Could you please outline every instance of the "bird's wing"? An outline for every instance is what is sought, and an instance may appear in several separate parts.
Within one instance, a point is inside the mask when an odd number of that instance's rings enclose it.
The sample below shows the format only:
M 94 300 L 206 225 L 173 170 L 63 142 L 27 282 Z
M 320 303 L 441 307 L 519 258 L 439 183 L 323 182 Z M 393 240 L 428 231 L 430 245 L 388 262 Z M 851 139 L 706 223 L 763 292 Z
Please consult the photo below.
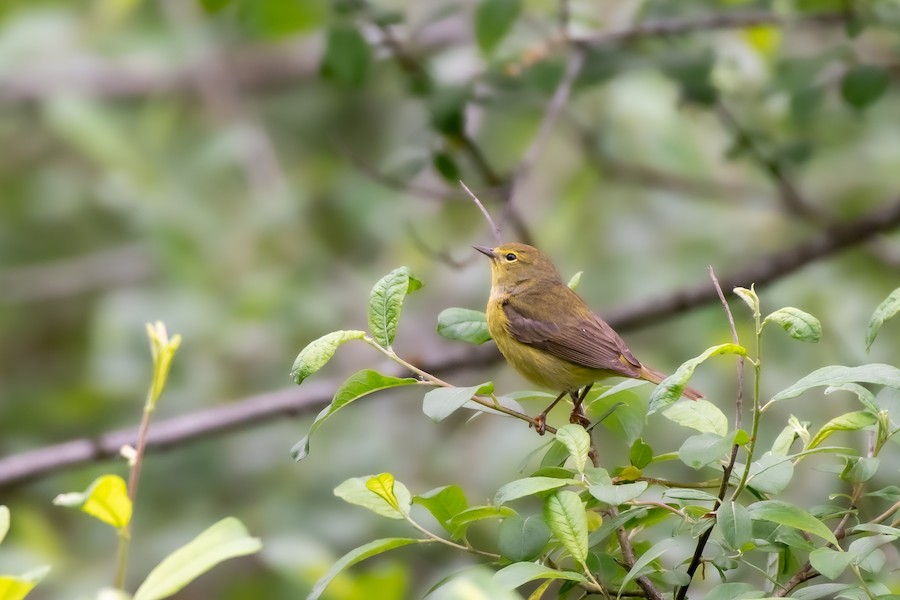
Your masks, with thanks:
M 523 312 L 507 303 L 503 307 L 507 320 L 508 331 L 518 341 L 543 350 L 554 356 L 585 367 L 607 370 L 631 377 L 638 377 L 641 365 L 624 343 L 620 336 L 604 321 L 589 311 L 585 316 L 572 316 L 556 322 L 543 321 Z

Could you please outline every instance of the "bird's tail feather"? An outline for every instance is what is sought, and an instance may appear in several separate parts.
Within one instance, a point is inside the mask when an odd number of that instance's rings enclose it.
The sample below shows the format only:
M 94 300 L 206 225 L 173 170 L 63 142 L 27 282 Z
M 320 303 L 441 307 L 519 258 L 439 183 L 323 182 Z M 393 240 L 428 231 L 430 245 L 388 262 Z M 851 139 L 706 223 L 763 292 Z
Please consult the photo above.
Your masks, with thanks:
M 642 365 L 640 372 L 640 378 L 655 384 L 659 384 L 668 375 Z M 685 387 L 682 393 L 683 396 L 692 400 L 696 400 L 703 398 L 703 394 L 691 387 Z

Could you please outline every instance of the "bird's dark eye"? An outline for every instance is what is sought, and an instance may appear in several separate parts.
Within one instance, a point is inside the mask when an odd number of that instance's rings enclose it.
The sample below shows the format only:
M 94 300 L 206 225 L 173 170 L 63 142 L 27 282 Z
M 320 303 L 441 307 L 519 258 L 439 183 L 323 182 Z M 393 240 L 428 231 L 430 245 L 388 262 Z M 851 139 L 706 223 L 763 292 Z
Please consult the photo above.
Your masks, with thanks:
M 505 255 L 505 259 L 509 262 L 513 262 L 517 260 L 517 256 L 514 253 L 510 252 Z

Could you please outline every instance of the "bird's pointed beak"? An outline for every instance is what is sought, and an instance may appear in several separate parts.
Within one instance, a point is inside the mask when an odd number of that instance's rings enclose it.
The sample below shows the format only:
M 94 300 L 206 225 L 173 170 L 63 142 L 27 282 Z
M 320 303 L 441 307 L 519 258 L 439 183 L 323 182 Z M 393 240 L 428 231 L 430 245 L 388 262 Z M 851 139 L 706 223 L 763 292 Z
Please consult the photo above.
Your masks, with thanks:
M 479 246 L 473 246 L 474 249 L 480 252 L 488 257 L 493 260 L 496 256 L 493 249 L 485 247 Z

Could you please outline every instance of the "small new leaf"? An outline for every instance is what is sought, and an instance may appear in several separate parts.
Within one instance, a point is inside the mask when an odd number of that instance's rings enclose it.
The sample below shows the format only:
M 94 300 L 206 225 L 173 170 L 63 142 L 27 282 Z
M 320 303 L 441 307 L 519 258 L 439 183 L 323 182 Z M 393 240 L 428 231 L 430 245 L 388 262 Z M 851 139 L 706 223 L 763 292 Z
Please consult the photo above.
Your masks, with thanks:
M 744 301 L 751 310 L 754 316 L 757 317 L 760 315 L 760 303 L 753 284 L 750 289 L 739 287 L 734 288 L 733 292 Z
M 126 483 L 121 477 L 114 475 L 105 475 L 98 478 L 82 493 L 77 492 L 60 494 L 53 500 L 54 504 L 62 506 L 78 507 L 84 512 L 118 529 L 125 527 L 130 521 L 132 510 L 132 503 L 128 496 Z
M 393 508 L 399 512 L 400 508 L 399 502 L 394 493 L 394 485 L 395 481 L 393 475 L 389 473 L 382 473 L 378 475 L 370 477 L 366 482 L 366 488 L 373 492 L 384 500 Z
M 5 537 L 8 532 L 10 523 L 10 512 L 7 506 L 3 505 L 0 505 L 0 543 L 2 543 Z
M 791 337 L 800 341 L 814 343 L 818 342 L 821 338 L 822 334 L 822 328 L 819 320 L 807 313 L 799 309 L 792 307 L 784 307 L 768 315 L 762 323 L 761 328 L 764 328 L 767 323 L 772 322 L 782 327 Z
M 488 330 L 485 312 L 461 308 L 449 308 L 442 311 L 438 317 L 437 331 L 441 336 L 452 340 L 456 340 L 478 345 L 490 340 L 491 336 Z
M 291 378 L 298 386 L 309 376 L 322 368 L 332 357 L 339 346 L 348 341 L 365 338 L 365 332 L 357 330 L 342 330 L 327 334 L 308 344 L 298 355 L 293 364 L 291 371 Z
M 579 271 L 572 276 L 567 284 L 570 289 L 575 290 L 580 283 L 584 271 Z
M 880 329 L 885 322 L 895 316 L 900 309 L 900 288 L 897 288 L 883 301 L 879 305 L 875 310 L 870 319 L 867 326 L 866 337 L 866 350 L 869 351 Z
M 375 341 L 384 348 L 389 348 L 393 342 L 395 337 L 403 301 L 407 295 L 421 288 L 423 283 L 413 276 L 408 267 L 400 267 L 385 276 L 375 284 L 370 293 L 368 309 L 368 316 L 369 328 Z

